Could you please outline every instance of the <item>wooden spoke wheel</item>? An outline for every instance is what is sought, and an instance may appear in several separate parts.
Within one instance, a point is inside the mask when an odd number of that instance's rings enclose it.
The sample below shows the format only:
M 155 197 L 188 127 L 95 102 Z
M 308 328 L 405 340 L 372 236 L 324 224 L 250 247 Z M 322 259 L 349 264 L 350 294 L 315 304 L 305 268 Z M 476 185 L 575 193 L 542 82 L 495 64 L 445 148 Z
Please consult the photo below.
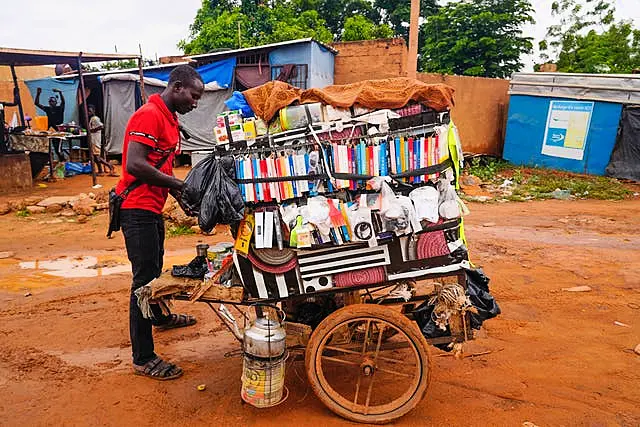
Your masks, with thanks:
M 324 319 L 314 331 L 306 349 L 306 369 L 309 381 L 316 395 L 327 407 L 340 416 L 355 422 L 381 424 L 393 421 L 411 411 L 424 397 L 430 383 L 430 365 L 428 344 L 416 325 L 399 312 L 389 307 L 365 304 L 356 304 L 341 308 Z

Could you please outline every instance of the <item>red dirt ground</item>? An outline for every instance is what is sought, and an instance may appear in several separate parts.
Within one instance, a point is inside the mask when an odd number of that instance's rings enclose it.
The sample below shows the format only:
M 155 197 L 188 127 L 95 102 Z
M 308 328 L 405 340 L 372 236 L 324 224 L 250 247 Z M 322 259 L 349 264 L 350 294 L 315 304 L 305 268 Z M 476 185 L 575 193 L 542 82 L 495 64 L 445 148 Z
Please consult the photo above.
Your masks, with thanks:
M 470 204 L 471 214 L 465 219 L 472 259 L 492 277 L 491 288 L 504 313 L 486 323 L 478 338 L 466 346 L 467 353 L 488 351 L 492 353 L 458 361 L 433 349 L 433 380 L 426 398 L 415 411 L 395 423 L 399 426 L 449 425 L 482 426 L 519 426 L 528 421 L 540 426 L 640 426 L 640 357 L 631 351 L 640 341 L 640 199 L 617 202 L 593 201 L 553 201 L 495 204 Z M 241 359 L 224 355 L 238 345 L 204 304 L 177 303 L 177 309 L 197 315 L 199 322 L 195 327 L 155 334 L 157 353 L 179 363 L 186 371 L 181 380 L 158 382 L 131 375 L 128 329 L 129 273 L 83 279 L 52 278 L 17 266 L 20 261 L 51 259 L 61 256 L 93 255 L 105 263 L 127 262 L 121 234 L 109 241 L 104 237 L 107 219 L 105 212 L 91 217 L 88 223 L 39 224 L 54 217 L 40 214 L 33 219 L 19 218 L 13 213 L 0 217 L 0 251 L 13 251 L 14 257 L 0 260 L 0 425 L 135 425 L 142 426 L 241 425 L 245 426 L 306 425 L 328 426 L 348 424 L 325 408 L 308 389 L 302 361 L 289 367 L 286 383 L 291 392 L 287 401 L 277 408 L 259 410 L 240 403 Z M 212 243 L 230 239 L 223 230 L 214 236 L 186 236 L 167 239 L 166 265 L 191 260 L 197 241 Z M 78 177 L 33 190 L 33 194 L 74 194 L 91 191 L 88 177 Z M 588 284 L 593 291 L 573 294 L 561 289 Z M 102 178 L 101 182 L 107 189 L 115 180 Z M 196 391 L 197 384 L 207 384 L 205 392 Z M 615 325 L 616 320 L 630 327 Z

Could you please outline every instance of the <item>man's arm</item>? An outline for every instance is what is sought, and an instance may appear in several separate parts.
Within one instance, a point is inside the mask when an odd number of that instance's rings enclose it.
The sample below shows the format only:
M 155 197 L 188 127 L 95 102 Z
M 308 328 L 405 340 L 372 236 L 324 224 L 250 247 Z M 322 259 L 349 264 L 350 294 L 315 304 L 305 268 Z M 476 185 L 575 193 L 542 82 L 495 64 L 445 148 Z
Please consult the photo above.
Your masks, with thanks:
M 154 166 L 148 163 L 146 159 L 148 155 L 152 150 L 150 146 L 130 140 L 128 146 L 126 166 L 127 172 L 146 184 L 168 188 L 172 190 L 182 191 L 184 182 L 172 176 L 163 173 Z
M 11 107 L 16 106 L 19 104 L 19 91 L 18 87 L 14 87 L 13 92 L 13 102 L 1 101 L 0 102 L 3 106 L 7 107 Z
M 101 121 L 97 120 L 96 123 L 95 123 L 91 120 L 90 119 L 89 126 L 90 129 L 89 129 L 91 133 L 95 133 L 104 129 L 104 126 Z M 91 126 L 94 124 L 98 124 L 97 126 Z
M 40 104 L 40 98 L 42 90 L 41 88 L 37 88 L 36 98 L 35 101 L 35 105 L 42 110 L 46 112 L 46 110 L 44 106 Z
M 60 106 L 64 112 L 65 106 L 65 99 L 63 94 L 61 90 L 57 89 L 53 89 L 53 91 L 58 93 L 60 96 L 61 102 Z

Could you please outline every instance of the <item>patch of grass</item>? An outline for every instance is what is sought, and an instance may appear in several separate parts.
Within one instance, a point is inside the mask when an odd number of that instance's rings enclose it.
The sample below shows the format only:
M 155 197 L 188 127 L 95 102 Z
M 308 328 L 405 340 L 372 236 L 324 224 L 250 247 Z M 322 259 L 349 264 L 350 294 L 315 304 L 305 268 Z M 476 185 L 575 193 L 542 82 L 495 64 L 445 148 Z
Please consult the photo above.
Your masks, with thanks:
M 555 189 L 568 190 L 571 195 L 578 198 L 608 200 L 621 200 L 629 196 L 632 192 L 616 179 L 599 176 L 578 175 L 559 173 L 553 171 L 541 169 L 531 169 L 525 174 L 520 173 L 520 178 L 516 179 L 516 172 L 512 180 L 517 184 L 513 190 L 512 196 L 506 198 L 510 200 L 543 199 L 553 198 L 551 194 Z
M 190 235 L 195 234 L 195 231 L 190 228 L 190 227 L 182 225 L 172 225 L 167 228 L 167 237 L 174 237 L 186 235 Z
M 25 208 L 16 212 L 16 215 L 19 217 L 28 217 L 30 216 L 30 212 Z
M 516 166 L 504 160 L 491 157 L 476 157 L 467 162 L 465 172 L 480 178 L 497 199 L 504 199 L 512 201 L 524 201 L 534 199 L 548 199 L 553 198 L 552 193 L 557 189 L 568 191 L 572 197 L 586 199 L 613 200 L 621 200 L 630 196 L 632 192 L 628 187 L 614 178 L 599 176 L 578 174 L 548 169 Z M 513 184 L 504 188 L 499 188 L 506 179 L 510 180 Z
M 490 157 L 477 157 L 472 159 L 466 169 L 468 173 L 479 178 L 484 182 L 493 181 L 499 173 L 513 167 L 514 166 L 504 160 Z

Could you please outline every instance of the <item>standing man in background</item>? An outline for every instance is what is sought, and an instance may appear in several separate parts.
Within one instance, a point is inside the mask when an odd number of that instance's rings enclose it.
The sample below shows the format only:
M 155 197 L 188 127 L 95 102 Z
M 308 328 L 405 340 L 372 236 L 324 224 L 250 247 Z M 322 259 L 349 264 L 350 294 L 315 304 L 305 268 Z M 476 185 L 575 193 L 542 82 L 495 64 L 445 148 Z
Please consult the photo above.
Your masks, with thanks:
M 136 111 L 129 120 L 125 133 L 122 160 L 124 166 L 121 178 L 115 191 L 124 198 L 121 208 L 120 221 L 125 240 L 128 257 L 132 266 L 133 280 L 130 298 L 130 333 L 132 348 L 134 373 L 160 380 L 174 379 L 182 375 L 182 369 L 174 364 L 164 361 L 154 353 L 152 325 L 158 330 L 183 327 L 193 325 L 197 320 L 192 316 L 180 314 L 164 314 L 159 304 L 151 304 L 153 319 L 145 319 L 139 307 L 135 291 L 160 276 L 163 263 L 165 230 L 162 210 L 170 191 L 178 200 L 181 192 L 189 190 L 182 181 L 173 176 L 172 167 L 176 149 L 180 139 L 179 126 L 176 113 L 185 114 L 196 108 L 204 90 L 203 80 L 195 69 L 187 65 L 180 65 L 171 72 L 166 89 L 159 95 L 152 95 L 146 104 Z
M 40 97 L 43 89 L 38 86 L 35 101 L 35 105 L 43 111 L 44 111 L 48 119 L 48 127 L 53 128 L 64 123 L 65 99 L 61 90 L 57 89 L 53 89 L 54 92 L 60 95 L 60 104 L 58 105 L 56 96 L 51 96 L 48 102 L 49 106 L 43 106 L 40 102 Z M 56 154 L 58 157 L 59 161 L 63 161 L 64 157 L 62 152 L 61 141 L 60 139 L 52 139 L 52 143 Z

